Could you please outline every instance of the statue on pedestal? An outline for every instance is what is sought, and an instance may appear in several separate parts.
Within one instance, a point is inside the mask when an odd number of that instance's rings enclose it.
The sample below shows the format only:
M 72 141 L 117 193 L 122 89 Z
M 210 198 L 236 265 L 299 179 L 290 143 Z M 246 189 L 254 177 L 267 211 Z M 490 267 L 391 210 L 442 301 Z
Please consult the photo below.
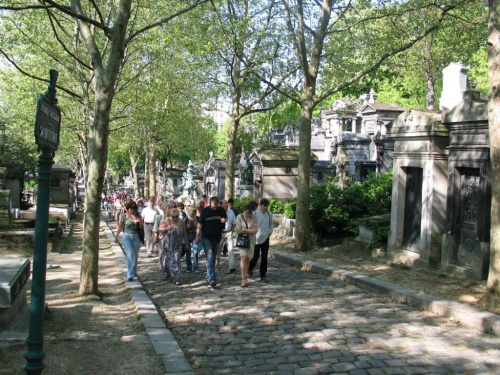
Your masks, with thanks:
M 188 195 L 193 193 L 195 186 L 195 184 L 193 180 L 193 164 L 191 160 L 189 160 L 187 171 L 183 173 L 183 176 L 179 185 L 178 186 L 181 191 L 181 195 L 184 196 L 188 196 Z
M 253 165 L 247 158 L 246 162 L 246 166 L 241 173 L 240 178 L 240 185 L 252 185 L 253 183 Z

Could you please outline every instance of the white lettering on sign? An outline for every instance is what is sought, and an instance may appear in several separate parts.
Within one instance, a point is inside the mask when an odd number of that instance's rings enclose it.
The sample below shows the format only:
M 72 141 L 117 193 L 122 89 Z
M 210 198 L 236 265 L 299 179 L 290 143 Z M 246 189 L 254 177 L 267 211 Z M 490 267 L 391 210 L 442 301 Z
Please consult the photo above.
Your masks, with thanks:
M 55 111 L 51 110 L 49 107 L 45 106 L 43 102 L 42 102 L 40 107 L 40 111 L 46 115 L 50 117 L 59 123 L 60 122 L 60 118 L 59 114 Z
M 42 112 L 48 116 L 50 116 L 50 109 L 48 107 L 44 106 L 44 104 L 42 101 L 40 108 L 41 112 Z
M 56 133 L 50 129 L 45 127 L 41 127 L 40 130 L 40 137 L 45 139 L 51 142 L 56 143 L 58 142 L 58 137 L 57 133 Z

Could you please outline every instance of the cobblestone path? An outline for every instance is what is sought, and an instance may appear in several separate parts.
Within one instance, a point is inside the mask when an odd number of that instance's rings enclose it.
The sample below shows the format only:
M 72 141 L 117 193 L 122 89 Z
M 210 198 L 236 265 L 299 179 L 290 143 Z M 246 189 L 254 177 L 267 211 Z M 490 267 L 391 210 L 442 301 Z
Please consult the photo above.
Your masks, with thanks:
M 353 375 L 414 374 L 500 374 L 500 338 L 462 327 L 451 321 L 394 302 L 390 299 L 326 277 L 287 266 L 273 260 L 269 261 L 268 284 L 253 278 L 248 288 L 240 287 L 239 269 L 236 274 L 227 274 L 227 263 L 223 263 L 221 271 L 217 274 L 218 288 L 212 289 L 204 279 L 205 261 L 201 260 L 199 273 L 186 273 L 183 263 L 180 288 L 166 281 L 158 269 L 157 258 L 149 258 L 141 251 L 139 269 L 140 279 L 156 306 L 162 311 L 175 338 L 197 374 L 349 374 Z

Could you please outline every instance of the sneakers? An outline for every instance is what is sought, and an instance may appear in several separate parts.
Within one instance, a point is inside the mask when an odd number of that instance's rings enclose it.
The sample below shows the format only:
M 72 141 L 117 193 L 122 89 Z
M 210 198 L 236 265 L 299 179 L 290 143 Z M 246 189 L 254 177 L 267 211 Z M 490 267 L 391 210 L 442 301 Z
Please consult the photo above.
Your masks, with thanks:
M 266 283 L 268 283 L 268 281 L 266 277 L 264 276 L 260 276 L 260 281 Z
M 192 272 L 189 268 L 188 270 L 187 268 L 186 273 L 191 273 Z
M 217 285 L 216 281 L 214 280 L 213 279 L 210 283 L 210 286 L 213 288 L 215 288 Z
M 235 273 L 236 269 L 235 268 L 231 268 L 229 271 L 230 274 Z

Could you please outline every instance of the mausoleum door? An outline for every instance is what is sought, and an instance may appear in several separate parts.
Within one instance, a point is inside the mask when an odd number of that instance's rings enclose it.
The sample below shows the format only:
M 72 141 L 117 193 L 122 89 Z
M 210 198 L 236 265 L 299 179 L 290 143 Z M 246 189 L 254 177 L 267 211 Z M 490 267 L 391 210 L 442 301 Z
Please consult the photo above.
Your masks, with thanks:
M 460 206 L 458 218 L 458 234 L 459 241 L 457 259 L 458 265 L 465 267 L 472 267 L 475 253 L 475 247 L 478 227 L 478 216 L 480 197 L 480 170 L 475 168 L 467 168 L 461 170 L 461 175 Z
M 407 248 L 408 250 L 420 253 L 421 249 L 421 229 L 422 207 L 422 178 L 423 172 L 422 168 L 408 167 L 406 168 L 406 192 L 405 199 L 404 222 L 403 247 Z

